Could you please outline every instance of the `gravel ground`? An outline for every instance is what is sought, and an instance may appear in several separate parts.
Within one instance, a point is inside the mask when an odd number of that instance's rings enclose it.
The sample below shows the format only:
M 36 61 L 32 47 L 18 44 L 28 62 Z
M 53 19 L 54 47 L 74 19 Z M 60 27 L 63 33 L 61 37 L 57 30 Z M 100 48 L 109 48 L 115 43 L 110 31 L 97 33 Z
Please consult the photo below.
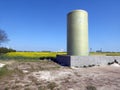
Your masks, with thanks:
M 11 64 L 9 60 L 7 64 L 6 62 L 6 66 L 9 70 L 13 71 L 13 73 L 3 76 L 0 79 L 0 90 L 120 90 L 120 69 L 119 65 L 115 64 L 110 66 L 97 66 L 86 68 L 74 68 L 64 67 L 57 64 L 51 61 L 30 62 L 13 62 L 13 60 Z

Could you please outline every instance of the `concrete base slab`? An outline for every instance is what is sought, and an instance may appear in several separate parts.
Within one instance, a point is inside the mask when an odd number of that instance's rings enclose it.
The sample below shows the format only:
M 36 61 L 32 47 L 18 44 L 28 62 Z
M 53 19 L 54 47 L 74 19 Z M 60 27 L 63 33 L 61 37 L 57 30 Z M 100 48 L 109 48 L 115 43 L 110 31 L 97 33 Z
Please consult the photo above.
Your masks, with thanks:
M 116 63 L 120 63 L 120 56 L 76 56 L 62 55 L 57 55 L 56 62 L 64 66 L 77 67 L 81 67 L 88 66 L 92 65 L 90 66 L 95 65 L 108 65 L 108 64 L 116 62 Z

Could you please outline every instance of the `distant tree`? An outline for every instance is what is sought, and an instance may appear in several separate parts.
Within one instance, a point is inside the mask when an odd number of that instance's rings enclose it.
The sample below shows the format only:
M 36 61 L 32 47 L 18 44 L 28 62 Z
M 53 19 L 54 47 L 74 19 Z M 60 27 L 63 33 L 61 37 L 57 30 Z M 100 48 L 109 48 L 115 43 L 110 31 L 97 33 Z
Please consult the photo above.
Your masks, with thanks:
M 0 47 L 0 55 L 3 54 L 10 52 L 16 52 L 16 50 L 9 48 L 4 47 Z
M 5 31 L 0 29 L 0 46 L 2 42 L 3 43 L 9 41 L 8 37 Z

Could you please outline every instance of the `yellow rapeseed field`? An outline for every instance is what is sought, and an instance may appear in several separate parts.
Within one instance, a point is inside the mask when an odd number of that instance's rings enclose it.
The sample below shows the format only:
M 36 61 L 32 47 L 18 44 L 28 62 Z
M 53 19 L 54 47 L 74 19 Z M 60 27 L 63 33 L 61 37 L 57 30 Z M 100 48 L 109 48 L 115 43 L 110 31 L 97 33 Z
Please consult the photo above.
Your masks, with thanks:
M 0 56 L 0 59 L 3 60 L 5 59 L 10 60 L 12 59 L 13 61 L 13 59 L 18 60 L 35 60 L 42 59 L 40 60 L 49 59 L 55 59 L 56 55 L 64 55 L 67 53 L 65 52 L 11 52 L 4 54 Z M 90 56 L 94 55 L 98 55 L 102 56 L 100 55 L 109 56 L 120 56 L 120 51 L 119 53 L 117 52 L 115 53 L 111 52 L 107 53 L 109 52 L 105 53 L 107 52 L 98 53 L 94 52 L 90 52 Z
M 7 53 L 6 56 L 11 57 L 26 57 L 33 58 L 46 57 L 56 57 L 56 55 L 58 55 L 59 53 L 59 55 L 63 54 L 67 54 L 63 52 L 9 52 L 11 53 Z

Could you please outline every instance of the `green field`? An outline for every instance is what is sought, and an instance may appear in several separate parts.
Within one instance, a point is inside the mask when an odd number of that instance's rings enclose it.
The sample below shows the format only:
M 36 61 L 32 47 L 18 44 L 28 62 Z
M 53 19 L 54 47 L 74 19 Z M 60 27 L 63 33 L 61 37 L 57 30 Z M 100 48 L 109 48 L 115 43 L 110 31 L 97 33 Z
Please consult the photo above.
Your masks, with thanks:
M 120 52 L 91 52 L 90 55 L 93 56 L 91 55 L 96 55 L 99 56 L 97 55 L 102 56 L 120 56 Z

